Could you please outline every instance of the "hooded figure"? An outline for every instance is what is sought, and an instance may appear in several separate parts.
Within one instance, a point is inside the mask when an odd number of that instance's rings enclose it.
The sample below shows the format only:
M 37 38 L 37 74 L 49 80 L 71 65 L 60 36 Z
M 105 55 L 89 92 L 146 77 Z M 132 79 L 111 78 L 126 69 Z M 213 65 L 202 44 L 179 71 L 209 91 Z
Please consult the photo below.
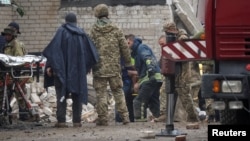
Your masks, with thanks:
M 43 54 L 47 59 L 47 63 L 46 72 L 47 70 L 49 75 L 52 71 L 55 79 L 55 87 L 56 85 L 56 80 L 60 85 L 58 86 L 62 89 L 57 91 L 57 96 L 57 104 L 59 105 L 65 101 L 66 96 L 70 93 L 72 97 L 73 97 L 77 96 L 83 104 L 87 104 L 88 100 L 87 78 L 86 77 L 87 73 L 91 70 L 92 66 L 97 63 L 98 59 L 98 55 L 95 49 L 94 45 L 87 35 L 83 30 L 76 26 L 76 15 L 70 12 L 65 18 L 66 23 L 61 26 L 57 31 L 53 39 L 44 50 Z M 64 113 L 62 114 L 58 109 L 57 114 L 58 126 L 64 126 L 65 122 L 65 115 L 66 113 L 63 108 Z M 79 123 L 79 113 L 77 113 L 77 119 L 74 119 L 74 105 L 73 103 L 73 123 Z M 47 87 L 54 84 L 49 84 L 45 82 L 45 87 Z M 45 77 L 45 81 L 47 81 L 48 76 L 46 73 Z M 72 100 L 74 104 L 74 99 Z
M 82 95 L 82 99 L 83 103 L 87 104 L 87 86 L 86 75 L 91 69 L 93 65 L 97 63 L 98 59 L 98 55 L 95 49 L 93 42 L 89 38 L 85 32 L 76 26 L 76 18 L 72 12 L 65 17 L 66 23 L 61 26 L 56 33 L 56 34 L 52 40 L 44 50 L 43 54 L 47 59 L 49 64 L 52 68 L 53 72 L 58 76 L 63 85 L 65 92 L 73 92 Z M 64 94 L 61 95 L 64 96 Z

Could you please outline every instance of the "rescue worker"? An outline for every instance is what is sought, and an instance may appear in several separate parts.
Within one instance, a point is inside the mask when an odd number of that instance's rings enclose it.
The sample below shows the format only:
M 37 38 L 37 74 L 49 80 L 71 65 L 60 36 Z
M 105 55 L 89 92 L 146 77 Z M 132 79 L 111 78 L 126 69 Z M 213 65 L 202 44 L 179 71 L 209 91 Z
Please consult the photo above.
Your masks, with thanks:
M 67 98 L 71 97 L 72 101 L 72 117 L 73 127 L 81 127 L 82 125 L 81 121 L 82 111 L 82 104 L 87 104 L 88 100 L 87 75 L 91 70 L 93 66 L 97 63 L 98 59 L 98 55 L 93 43 L 85 32 L 81 28 L 77 26 L 77 16 L 73 13 L 68 13 L 65 17 L 65 23 L 60 26 L 57 31 L 54 37 L 43 51 L 43 55 L 47 58 L 46 67 L 46 71 L 44 81 L 51 81 L 47 78 L 53 78 L 53 80 L 56 92 L 57 106 L 56 114 L 57 122 L 54 127 L 60 128 L 69 127 L 66 123 Z M 44 84 L 49 84 L 48 82 Z
M 25 55 L 24 44 L 17 39 L 17 31 L 13 27 L 9 26 L 4 29 L 5 30 L 1 33 L 5 38 L 6 42 L 3 51 L 3 53 L 8 55 L 15 56 L 23 56 Z M 29 119 L 30 113 L 28 108 L 27 107 L 26 103 L 24 99 L 19 92 L 16 91 L 15 93 L 15 97 L 16 97 L 19 108 L 19 119 L 23 121 L 25 121 Z M 22 88 L 24 91 L 25 94 L 25 85 L 23 85 Z
M 125 96 L 126 103 L 128 110 L 129 114 L 129 118 L 130 122 L 134 122 L 133 104 L 133 98 L 134 100 L 133 91 L 133 74 L 130 72 L 134 69 L 132 68 L 128 68 L 124 66 L 125 64 L 124 65 L 124 61 L 125 60 L 121 59 L 122 76 L 123 85 L 123 89 Z M 122 122 L 122 119 L 121 119 L 119 114 L 116 110 L 116 122 Z M 131 61 L 132 63 L 132 60 Z
M 19 30 L 19 24 L 15 22 L 11 22 L 11 24 L 10 22 L 8 26 L 12 27 L 14 30 L 15 28 L 15 30 L 17 34 L 21 34 L 21 32 Z M 4 36 L 0 35 L 0 53 L 3 53 L 3 49 L 5 45 L 6 42 Z
M 123 32 L 109 19 L 109 15 L 108 6 L 105 4 L 98 4 L 94 9 L 94 14 L 97 19 L 96 23 L 92 27 L 90 32 L 90 36 L 92 39 L 97 49 L 100 56 L 100 60 L 94 67 L 92 71 L 93 73 L 93 85 L 95 89 L 96 93 L 97 101 L 96 108 L 98 116 L 96 123 L 97 126 L 108 126 L 108 109 L 107 98 L 108 94 L 106 93 L 107 89 L 107 84 L 109 84 L 115 101 L 115 107 L 121 118 L 124 125 L 129 124 L 129 115 L 128 110 L 126 104 L 124 93 L 122 88 L 123 84 L 121 76 L 121 67 L 120 62 L 121 56 L 124 60 L 125 67 L 131 67 L 131 57 L 129 49 Z
M 195 108 L 193 98 L 191 93 L 192 91 L 190 87 L 190 84 L 199 80 L 200 80 L 200 76 L 196 72 L 196 67 L 194 62 L 177 62 L 176 67 L 175 87 L 176 92 L 180 99 L 184 108 L 185 108 L 187 115 L 187 119 L 185 120 L 189 123 L 187 123 L 187 129 L 198 129 L 199 127 L 199 120 L 197 112 Z M 179 34 L 178 30 L 175 23 L 173 22 L 167 22 L 163 27 L 164 30 L 168 38 L 168 42 L 173 42 L 178 40 L 188 39 L 188 37 L 183 34 Z
M 138 73 L 139 81 L 138 79 L 139 88 L 138 95 L 133 99 L 134 115 L 135 121 L 147 121 L 147 119 L 145 119 L 147 113 L 146 111 L 148 107 L 149 109 L 152 114 L 154 118 L 158 118 L 160 115 L 160 107 L 159 94 L 160 88 L 162 84 L 162 77 L 160 71 L 160 67 L 153 52 L 150 47 L 146 46 L 148 45 L 143 44 L 141 39 L 136 37 L 132 34 L 130 34 L 127 39 L 129 47 L 130 47 L 132 56 L 135 60 L 135 67 Z
M 219 111 L 212 108 L 212 104 L 214 100 L 212 99 L 205 99 L 201 97 L 201 91 L 199 91 L 199 96 L 198 94 L 199 100 L 199 108 L 204 111 L 206 111 L 206 113 L 208 116 L 207 121 L 210 122 L 219 122 L 220 120 Z M 206 74 L 213 73 L 214 69 L 214 62 L 211 60 L 206 60 L 202 61 L 199 61 L 199 66 L 201 74 L 201 75 Z M 205 35 L 204 28 L 203 30 L 199 32 L 192 37 L 192 39 L 205 39 Z
M 16 31 L 17 34 L 15 35 L 18 36 L 18 34 L 21 34 L 20 29 L 20 28 L 19 24 L 15 22 L 12 22 L 7 25 L 11 27 Z M 19 40 L 20 44 L 21 48 L 22 47 L 24 54 L 27 54 L 24 43 L 20 41 Z
M 163 81 L 163 82 L 162 86 L 160 90 L 160 116 L 157 118 L 153 119 L 154 122 L 166 122 L 167 116 L 167 93 L 166 89 L 167 85 L 169 86 L 169 84 L 166 84 L 166 82 L 170 82 L 165 80 L 167 78 L 163 76 L 162 75 Z M 180 113 L 184 110 L 182 110 L 183 108 L 180 102 L 179 98 L 177 98 L 176 106 L 175 111 L 174 117 L 174 121 L 181 121 L 182 117 L 182 115 Z M 160 45 L 161 49 L 165 46 L 167 45 L 167 36 L 165 35 L 161 35 L 158 40 L 158 44 Z M 161 64 L 161 60 L 160 59 L 159 64 Z

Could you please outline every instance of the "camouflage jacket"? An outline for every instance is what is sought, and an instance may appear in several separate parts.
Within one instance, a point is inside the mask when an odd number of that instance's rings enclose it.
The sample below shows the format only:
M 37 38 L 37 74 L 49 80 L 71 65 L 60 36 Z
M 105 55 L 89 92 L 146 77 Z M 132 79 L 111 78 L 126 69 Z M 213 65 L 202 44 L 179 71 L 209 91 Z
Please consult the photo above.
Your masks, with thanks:
M 3 50 L 4 54 L 5 54 L 13 56 L 24 56 L 26 54 L 25 50 L 24 43 L 18 40 L 18 39 L 14 39 L 10 42 L 5 44 L 4 48 L 4 52 Z
M 96 47 L 99 54 L 99 61 L 93 68 L 93 76 L 104 77 L 117 76 L 121 74 L 121 66 L 120 61 L 121 57 L 123 57 L 125 64 L 125 66 L 131 66 L 131 56 L 129 48 L 124 35 L 122 31 L 108 19 L 106 18 L 101 18 L 103 19 L 98 19 L 96 23 L 93 26 L 90 33 L 90 36 L 94 43 Z

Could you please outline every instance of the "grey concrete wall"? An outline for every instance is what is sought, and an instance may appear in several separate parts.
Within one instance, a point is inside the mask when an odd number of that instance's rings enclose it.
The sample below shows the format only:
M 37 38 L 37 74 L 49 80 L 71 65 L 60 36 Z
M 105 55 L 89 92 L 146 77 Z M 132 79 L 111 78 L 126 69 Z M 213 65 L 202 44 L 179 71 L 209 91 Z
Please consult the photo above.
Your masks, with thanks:
M 6 27 L 9 22 L 14 21 L 18 22 L 20 24 L 20 28 L 21 34 L 18 38 L 25 43 L 26 47 L 29 52 L 42 51 L 46 46 L 52 38 L 55 33 L 57 29 L 64 21 L 64 17 L 67 12 L 71 11 L 77 14 L 78 22 L 78 26 L 82 27 L 88 33 L 92 25 L 96 20 L 94 16 L 92 7 L 68 7 L 60 8 L 60 0 L 16 0 L 16 2 L 22 6 L 25 10 L 25 14 L 23 17 L 19 16 L 15 9 L 9 6 L 0 7 L 0 14 L 1 20 L 0 27 L 2 31 L 4 27 Z M 157 42 L 159 36 L 165 33 L 161 32 L 163 23 L 172 19 L 168 5 L 142 6 L 125 6 L 119 5 L 113 7 L 109 6 L 110 14 L 110 19 L 118 25 L 123 30 L 125 34 L 132 33 L 142 38 L 143 42 L 151 46 L 158 57 L 160 54 L 160 49 Z

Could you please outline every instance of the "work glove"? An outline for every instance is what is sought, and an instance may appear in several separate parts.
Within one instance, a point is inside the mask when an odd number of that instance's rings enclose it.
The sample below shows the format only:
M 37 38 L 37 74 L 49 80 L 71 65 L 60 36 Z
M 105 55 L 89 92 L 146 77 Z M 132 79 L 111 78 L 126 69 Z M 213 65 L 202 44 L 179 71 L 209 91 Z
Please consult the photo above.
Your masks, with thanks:
M 155 75 L 155 70 L 152 68 L 150 68 L 147 70 L 148 74 L 149 80 L 155 80 L 154 73 Z

